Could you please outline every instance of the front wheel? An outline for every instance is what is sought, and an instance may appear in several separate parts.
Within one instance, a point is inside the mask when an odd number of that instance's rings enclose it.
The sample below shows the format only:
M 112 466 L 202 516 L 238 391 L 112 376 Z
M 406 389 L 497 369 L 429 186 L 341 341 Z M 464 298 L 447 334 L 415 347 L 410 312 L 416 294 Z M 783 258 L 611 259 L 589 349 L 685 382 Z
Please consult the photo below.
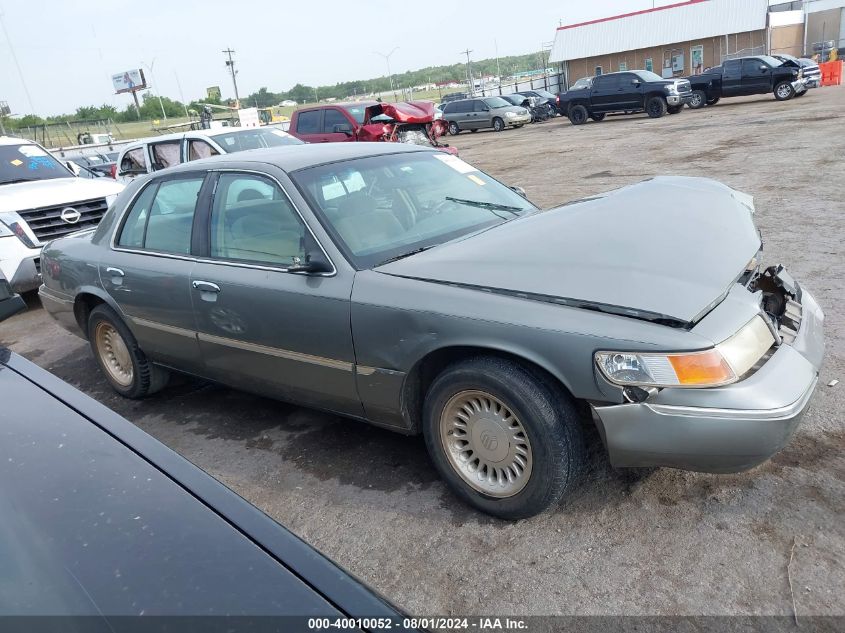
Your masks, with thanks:
M 437 377 L 426 394 L 423 416 L 423 429 L 427 448 L 440 474 L 459 497 L 481 511 L 505 519 L 516 520 L 536 515 L 556 504 L 574 485 L 586 461 L 586 451 L 576 407 L 569 396 L 560 387 L 521 364 L 493 357 L 476 357 L 452 365 Z
M 698 109 L 703 107 L 708 104 L 706 94 L 703 90 L 696 90 L 692 92 L 688 106 L 692 109 Z
M 795 91 L 790 82 L 784 81 L 777 84 L 774 90 L 774 95 L 777 100 L 782 101 L 790 99 L 795 95 Z
M 455 122 L 449 122 L 448 126 L 448 130 L 450 135 L 458 135 L 461 131 L 457 123 Z
M 575 105 L 570 109 L 569 114 L 569 119 L 573 125 L 579 125 L 584 124 L 587 120 L 588 116 L 588 112 L 586 108 L 582 105 Z
M 667 111 L 667 104 L 664 98 L 656 96 L 649 99 L 646 105 L 646 111 L 649 117 L 654 118 L 659 118 L 665 115 Z
M 88 319 L 88 337 L 95 359 L 114 390 L 124 397 L 135 399 L 142 398 L 159 390 L 166 385 L 169 375 L 167 371 L 151 363 L 141 350 L 134 336 L 115 311 L 105 305 L 99 305 L 92 310 Z
M 504 130 L 505 126 L 504 121 L 500 118 L 497 117 L 493 119 L 493 128 L 495 132 L 500 132 Z
M 594 113 L 590 115 L 591 119 L 596 122 L 600 122 L 604 120 L 606 116 L 606 113 Z

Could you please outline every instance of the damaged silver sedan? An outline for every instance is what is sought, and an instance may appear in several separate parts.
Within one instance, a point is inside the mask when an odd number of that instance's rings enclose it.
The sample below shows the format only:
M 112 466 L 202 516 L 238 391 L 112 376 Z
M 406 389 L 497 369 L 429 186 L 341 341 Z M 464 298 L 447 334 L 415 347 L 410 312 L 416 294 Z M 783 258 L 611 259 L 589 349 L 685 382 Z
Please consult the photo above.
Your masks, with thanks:
M 164 387 L 172 370 L 412 434 L 422 433 L 436 468 L 459 497 L 486 513 L 509 519 L 528 517 L 551 507 L 573 487 L 587 459 L 585 425 L 596 424 L 614 467 L 665 466 L 711 472 L 739 472 L 762 462 L 788 443 L 813 393 L 823 355 L 822 312 L 811 295 L 780 266 L 761 268 L 761 239 L 754 224 L 752 199 L 710 179 L 664 177 L 542 212 L 515 191 L 452 155 L 408 145 L 359 143 L 278 148 L 197 161 L 135 181 L 118 198 L 97 229 L 51 242 L 42 255 L 42 303 L 61 324 L 87 338 L 108 382 L 125 397 L 143 398 Z

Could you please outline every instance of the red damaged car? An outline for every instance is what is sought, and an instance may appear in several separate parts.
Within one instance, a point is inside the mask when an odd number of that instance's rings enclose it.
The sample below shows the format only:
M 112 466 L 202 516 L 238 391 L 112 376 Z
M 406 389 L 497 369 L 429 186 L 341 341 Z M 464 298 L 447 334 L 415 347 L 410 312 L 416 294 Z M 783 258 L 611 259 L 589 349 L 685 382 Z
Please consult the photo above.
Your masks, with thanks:
M 387 103 L 371 101 L 322 105 L 298 110 L 293 113 L 289 133 L 308 143 L 357 141 L 374 142 L 395 142 L 434 146 L 456 155 L 457 149 L 438 141 L 447 131 L 445 123 L 434 118 L 434 104 L 426 101 Z

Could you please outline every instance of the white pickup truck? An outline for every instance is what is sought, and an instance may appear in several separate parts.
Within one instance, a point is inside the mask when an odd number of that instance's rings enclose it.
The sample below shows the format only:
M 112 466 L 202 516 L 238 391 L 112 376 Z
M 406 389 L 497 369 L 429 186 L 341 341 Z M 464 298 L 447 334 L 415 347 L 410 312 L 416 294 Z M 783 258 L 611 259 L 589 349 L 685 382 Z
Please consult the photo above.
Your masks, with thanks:
M 37 289 L 41 282 L 40 267 L 40 255 L 43 244 L 76 231 L 96 227 L 110 204 L 123 188 L 122 184 L 108 178 L 89 179 L 77 177 L 64 165 L 40 145 L 24 139 L 0 136 L 0 269 L 16 293 Z

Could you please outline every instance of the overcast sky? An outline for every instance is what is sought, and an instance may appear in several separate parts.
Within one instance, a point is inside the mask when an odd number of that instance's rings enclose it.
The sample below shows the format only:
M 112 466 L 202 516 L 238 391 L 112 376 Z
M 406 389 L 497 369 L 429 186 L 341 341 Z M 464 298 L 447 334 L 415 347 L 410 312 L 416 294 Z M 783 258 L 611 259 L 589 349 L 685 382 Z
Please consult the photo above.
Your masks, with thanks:
M 373 51 L 387 53 L 398 46 L 390 61 L 394 73 L 423 67 L 456 63 L 466 59 L 459 51 L 470 48 L 474 59 L 494 57 L 497 49 L 501 56 L 534 52 L 553 40 L 557 26 L 673 3 L 678 0 L 567 0 L 527 3 L 517 0 L 456 1 L 451 3 L 374 0 L 326 0 L 307 2 L 204 0 L 187 2 L 172 0 L 46 0 L 39 2 L 0 0 L 0 12 L 25 80 L 26 90 L 10 51 L 10 43 L 0 30 L 0 101 L 8 101 L 14 114 L 36 113 L 46 115 L 73 112 L 77 106 L 110 103 L 122 109 L 132 100 L 129 95 L 114 96 L 110 76 L 118 72 L 153 64 L 153 77 L 146 71 L 148 82 L 172 98 L 181 99 L 177 76 L 185 100 L 203 97 L 207 86 L 220 85 L 225 97 L 234 95 L 221 50 L 235 48 L 239 91 L 242 97 L 264 86 L 273 91 L 287 90 L 296 83 L 319 85 L 386 75 L 385 61 Z

